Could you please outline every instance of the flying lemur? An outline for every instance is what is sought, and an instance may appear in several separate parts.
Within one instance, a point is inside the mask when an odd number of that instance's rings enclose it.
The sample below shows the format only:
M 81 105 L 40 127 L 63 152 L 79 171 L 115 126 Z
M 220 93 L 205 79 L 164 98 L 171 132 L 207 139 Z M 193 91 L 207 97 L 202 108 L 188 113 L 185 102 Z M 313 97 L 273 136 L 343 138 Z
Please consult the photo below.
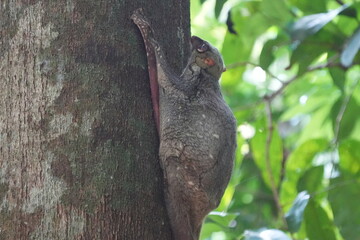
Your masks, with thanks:
M 195 36 L 191 37 L 192 52 L 187 64 L 181 75 L 177 76 L 168 65 L 159 44 L 155 39 L 154 32 L 142 9 L 138 9 L 132 14 L 131 18 L 138 27 L 142 35 L 146 50 L 148 63 L 148 67 L 154 112 L 156 124 L 160 139 L 159 157 L 164 176 L 165 200 L 174 240 L 198 240 L 203 219 L 209 212 L 217 207 L 222 197 L 231 175 L 236 145 L 236 121 L 231 111 L 222 96 L 219 84 L 219 78 L 225 70 L 222 58 L 218 50 L 207 42 Z

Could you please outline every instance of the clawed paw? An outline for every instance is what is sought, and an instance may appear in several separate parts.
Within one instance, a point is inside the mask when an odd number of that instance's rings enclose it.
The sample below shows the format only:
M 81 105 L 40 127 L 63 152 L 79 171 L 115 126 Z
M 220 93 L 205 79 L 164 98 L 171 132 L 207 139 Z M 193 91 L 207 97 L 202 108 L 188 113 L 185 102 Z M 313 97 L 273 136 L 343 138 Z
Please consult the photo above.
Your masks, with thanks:
M 134 11 L 131 17 L 131 18 L 133 21 L 138 27 L 143 35 L 144 39 L 145 40 L 149 38 L 149 35 L 153 34 L 151 33 L 153 32 L 149 22 L 145 16 L 144 15 L 144 10 L 141 8 L 139 8 Z
M 136 25 L 137 23 L 137 25 L 142 23 L 143 25 L 144 23 L 148 24 L 148 22 L 145 16 L 144 17 L 144 12 L 143 8 L 139 8 L 135 10 L 131 16 L 131 18 L 134 22 Z

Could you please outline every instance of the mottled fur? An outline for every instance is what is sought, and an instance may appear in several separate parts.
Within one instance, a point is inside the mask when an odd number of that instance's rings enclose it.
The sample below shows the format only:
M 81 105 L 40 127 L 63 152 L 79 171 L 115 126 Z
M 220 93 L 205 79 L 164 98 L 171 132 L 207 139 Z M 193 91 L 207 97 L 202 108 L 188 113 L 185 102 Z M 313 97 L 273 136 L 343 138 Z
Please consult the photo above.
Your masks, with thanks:
M 165 194 L 167 209 L 175 240 L 198 240 L 204 217 L 212 210 L 218 206 L 231 175 L 236 144 L 236 124 L 234 116 L 222 97 L 219 84 L 219 78 L 225 69 L 222 58 L 218 50 L 205 41 L 195 36 L 191 38 L 192 52 L 187 65 L 181 76 L 176 76 L 169 67 L 162 52 L 161 48 L 155 39 L 149 22 L 144 16 L 141 10 L 136 10 L 132 16 L 132 20 L 139 28 L 143 36 L 147 51 L 150 77 L 150 81 L 156 81 L 159 85 L 159 127 L 160 145 L 159 154 L 164 175 L 165 187 Z M 156 80 L 151 76 L 155 72 Z

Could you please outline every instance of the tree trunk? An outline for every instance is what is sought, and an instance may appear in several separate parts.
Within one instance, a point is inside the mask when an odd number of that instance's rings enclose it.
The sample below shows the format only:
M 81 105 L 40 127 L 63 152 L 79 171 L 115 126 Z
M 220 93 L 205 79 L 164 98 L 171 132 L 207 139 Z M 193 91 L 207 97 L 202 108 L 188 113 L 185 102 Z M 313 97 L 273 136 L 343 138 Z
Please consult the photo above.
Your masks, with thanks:
M 185 64 L 188 51 L 189 27 L 189 2 L 176 0 L 166 1 L 149 0 L 145 1 L 127 0 L 110 1 L 88 0 L 47 1 L 27 0 L 2 0 L 0 8 L 0 239 L 9 240 L 36 239 L 46 240 L 83 239 L 87 240 L 100 239 L 149 240 L 172 239 L 163 198 L 163 180 L 158 158 L 158 139 L 153 118 L 149 84 L 146 65 L 146 55 L 138 29 L 129 18 L 133 10 L 142 6 L 152 23 L 158 38 L 163 44 L 171 66 L 178 72 Z

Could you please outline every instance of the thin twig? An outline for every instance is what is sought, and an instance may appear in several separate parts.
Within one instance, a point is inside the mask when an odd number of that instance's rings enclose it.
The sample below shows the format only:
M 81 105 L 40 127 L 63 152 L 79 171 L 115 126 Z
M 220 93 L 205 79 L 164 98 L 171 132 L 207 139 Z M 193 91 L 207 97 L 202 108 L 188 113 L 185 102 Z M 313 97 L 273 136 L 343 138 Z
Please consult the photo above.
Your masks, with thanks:
M 341 67 L 343 66 L 339 63 L 335 62 L 338 57 L 339 56 L 334 56 L 334 57 L 327 62 L 328 63 L 321 64 L 314 66 L 309 66 L 305 72 L 300 74 L 297 74 L 289 79 L 285 81 L 284 81 L 275 75 L 270 71 L 266 69 L 264 69 L 258 64 L 251 62 L 246 61 L 242 62 L 233 63 L 226 66 L 227 69 L 233 69 L 242 66 L 251 65 L 255 67 L 259 67 L 264 71 L 272 78 L 273 78 L 277 80 L 282 84 L 280 88 L 274 92 L 269 95 L 265 95 L 263 98 L 264 100 L 268 99 L 271 100 L 275 98 L 277 96 L 281 94 L 286 87 L 297 79 L 304 74 L 310 72 L 336 66 Z
M 279 194 L 272 171 L 271 164 L 270 153 L 271 149 L 272 137 L 274 129 L 272 115 L 271 106 L 272 100 L 283 92 L 286 87 L 300 77 L 301 74 L 297 74 L 286 81 L 282 82 L 282 86 L 276 91 L 269 95 L 264 96 L 263 99 L 265 103 L 265 109 L 267 120 L 267 134 L 265 150 L 265 159 L 266 165 L 270 180 L 271 188 L 273 195 L 274 200 L 278 211 L 278 214 L 286 227 L 287 224 L 281 203 L 280 204 Z M 306 73 L 309 72 L 326 68 L 335 65 L 330 62 L 328 63 L 310 67 L 307 69 Z
M 333 144 L 337 144 L 340 130 L 340 125 L 347 107 L 355 89 L 359 82 L 359 78 L 357 79 L 356 79 L 351 87 L 350 92 L 344 99 L 341 106 L 336 118 L 334 129 L 334 135 Z
M 335 189 L 347 186 L 351 184 L 353 184 L 357 182 L 358 180 L 354 178 L 355 179 L 350 179 L 334 184 L 323 189 L 316 192 L 311 193 L 311 194 L 309 195 L 314 196 L 322 194 L 327 193 Z
M 252 62 L 244 61 L 246 62 L 239 62 L 227 65 L 226 68 L 227 69 L 233 69 L 241 66 L 252 65 L 252 66 L 261 68 L 264 72 L 270 76 L 270 77 L 275 79 L 282 83 L 284 81 L 282 80 L 275 75 L 270 71 L 261 67 L 260 65 Z
M 337 66 L 341 66 L 340 64 L 331 62 L 328 62 L 328 63 L 316 65 L 317 66 L 311 66 L 306 69 L 308 70 L 303 73 L 299 74 L 298 74 L 292 77 L 286 81 L 282 82 L 282 86 L 277 90 L 269 95 L 264 96 L 264 100 L 271 100 L 275 98 L 276 96 L 280 95 L 287 86 L 296 80 L 301 76 L 306 73 L 331 67 Z
M 350 89 L 350 93 L 349 94 L 345 96 L 344 100 L 343 100 L 339 111 L 336 117 L 334 129 L 334 137 L 332 141 L 332 146 L 335 148 L 339 147 L 338 146 L 338 144 L 340 129 L 341 122 L 343 118 L 344 114 L 355 89 L 359 82 L 359 78 L 357 79 L 356 79 Z M 335 170 L 335 158 L 333 158 L 332 163 L 332 167 L 330 176 L 332 176 L 332 175 Z
M 282 207 L 280 203 L 279 195 L 278 191 L 274 177 L 271 165 L 271 160 L 270 153 L 271 149 L 272 137 L 274 129 L 273 124 L 271 106 L 271 101 L 272 100 L 268 99 L 265 102 L 265 108 L 267 120 L 267 134 L 266 138 L 265 155 L 265 160 L 266 166 L 270 181 L 271 189 L 273 196 L 278 212 L 279 217 L 283 220 L 284 224 L 287 225 L 284 216 Z
M 271 165 L 270 153 L 271 149 L 272 137 L 274 129 L 272 116 L 271 105 L 273 99 L 282 93 L 286 87 L 292 83 L 301 76 L 306 73 L 327 68 L 337 66 L 342 68 L 341 64 L 336 62 L 339 56 L 335 56 L 326 63 L 308 67 L 306 72 L 301 73 L 296 75 L 292 77 L 285 81 L 283 81 L 273 74 L 268 70 L 264 70 L 268 75 L 282 83 L 281 87 L 279 89 L 272 93 L 263 97 L 263 101 L 265 102 L 265 108 L 267 120 L 267 133 L 265 151 L 265 159 L 267 171 L 269 175 L 271 188 L 273 196 L 278 212 L 278 214 L 281 219 L 287 228 L 287 223 L 285 217 L 280 201 L 279 194 L 275 181 Z M 335 140 L 337 141 L 340 123 L 342 119 L 347 105 L 353 92 L 352 91 L 348 98 L 344 103 L 339 113 L 337 118 L 336 135 Z M 227 66 L 228 69 L 235 68 L 240 66 L 249 65 L 260 67 L 259 65 L 251 62 L 239 62 Z M 356 84 L 360 81 L 357 79 Z

